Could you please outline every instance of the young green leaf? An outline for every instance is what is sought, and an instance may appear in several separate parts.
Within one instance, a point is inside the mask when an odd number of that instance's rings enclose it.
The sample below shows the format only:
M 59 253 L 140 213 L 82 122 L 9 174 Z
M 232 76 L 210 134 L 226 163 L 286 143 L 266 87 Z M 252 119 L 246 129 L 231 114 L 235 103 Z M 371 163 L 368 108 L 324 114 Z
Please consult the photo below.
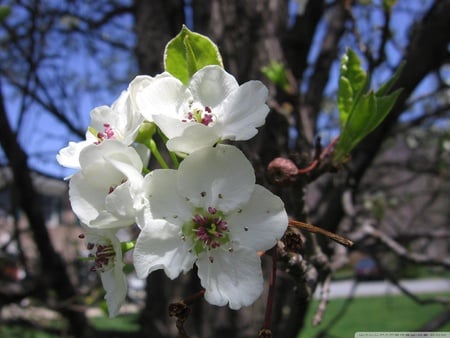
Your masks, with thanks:
M 341 127 L 343 127 L 352 109 L 363 92 L 363 91 L 367 89 L 368 83 L 368 79 L 366 74 L 361 67 L 360 61 L 356 53 L 349 49 L 347 51 L 343 56 L 341 62 L 338 95 L 338 104 Z
M 392 77 L 375 92 L 367 89 L 369 82 L 368 77 L 361 67 L 360 62 L 356 54 L 349 49 L 346 54 L 342 57 L 341 66 L 341 72 L 339 80 L 338 101 L 338 106 L 341 125 L 341 134 L 337 143 L 333 157 L 333 163 L 336 164 L 342 163 L 354 147 L 359 143 L 383 121 L 394 105 L 401 90 L 388 94 L 388 92 L 399 76 L 403 66 L 399 67 Z
M 270 81 L 283 90 L 288 91 L 289 89 L 289 82 L 286 71 L 285 66 L 281 63 L 277 61 L 272 60 L 269 65 L 262 67 L 261 71 Z
M 218 65 L 223 67 L 222 59 L 217 46 L 207 37 L 197 33 L 190 31 L 184 24 L 179 34 L 170 41 L 166 46 L 164 56 L 164 62 L 165 70 L 181 81 L 182 83 L 187 84 L 194 73 L 200 69 L 208 65 Z

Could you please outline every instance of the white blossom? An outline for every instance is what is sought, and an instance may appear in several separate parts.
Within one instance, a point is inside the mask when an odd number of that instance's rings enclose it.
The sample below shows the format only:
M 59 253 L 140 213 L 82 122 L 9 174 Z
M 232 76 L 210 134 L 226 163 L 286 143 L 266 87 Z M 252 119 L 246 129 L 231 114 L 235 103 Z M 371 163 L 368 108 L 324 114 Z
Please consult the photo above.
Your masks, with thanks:
M 263 278 L 258 251 L 264 251 L 273 247 L 282 236 L 288 224 L 288 218 L 281 200 L 265 188 L 255 184 L 255 176 L 252 166 L 241 151 L 231 145 L 219 145 L 199 150 L 190 154 L 181 164 L 178 170 L 162 169 L 153 171 L 144 178 L 144 189 L 148 204 L 137 214 L 137 224 L 142 228 L 136 243 L 133 259 L 136 271 L 140 278 L 144 278 L 153 271 L 163 268 L 168 278 L 175 279 L 180 273 L 189 271 L 195 263 L 198 268 L 198 275 L 205 290 L 205 299 L 213 305 L 229 305 L 233 310 L 252 304 L 260 295 L 263 289 Z
M 122 227 L 134 224 L 136 210 L 143 206 L 142 189 L 143 177 L 141 173 L 143 166 L 140 156 L 135 149 L 115 140 L 106 140 L 100 144 L 87 146 L 80 152 L 80 170 L 71 178 L 69 186 L 69 195 L 72 208 L 74 212 L 81 221 L 89 227 L 98 228 L 111 228 Z
M 195 73 L 186 87 L 179 79 L 166 73 L 154 81 L 139 81 L 139 94 L 135 94 L 132 87 L 132 97 L 138 97 L 136 101 L 137 109 L 147 120 L 154 121 L 168 138 L 167 146 L 171 151 L 190 153 L 205 146 L 211 146 L 223 140 L 247 140 L 253 137 L 257 132 L 257 128 L 264 124 L 269 108 L 265 103 L 268 93 L 267 88 L 259 81 L 249 81 L 239 86 L 235 78 L 218 66 L 206 66 Z
M 56 157 L 59 164 L 68 168 L 79 169 L 79 155 L 82 149 L 92 144 L 98 144 L 105 140 L 115 139 L 127 145 L 129 145 L 133 143 L 144 117 L 134 109 L 130 98 L 129 89 L 122 92 L 118 99 L 110 107 L 105 105 L 97 107 L 90 112 L 90 116 L 91 120 L 90 125 L 85 135 L 86 139 L 79 142 L 69 142 L 68 146 L 60 150 Z

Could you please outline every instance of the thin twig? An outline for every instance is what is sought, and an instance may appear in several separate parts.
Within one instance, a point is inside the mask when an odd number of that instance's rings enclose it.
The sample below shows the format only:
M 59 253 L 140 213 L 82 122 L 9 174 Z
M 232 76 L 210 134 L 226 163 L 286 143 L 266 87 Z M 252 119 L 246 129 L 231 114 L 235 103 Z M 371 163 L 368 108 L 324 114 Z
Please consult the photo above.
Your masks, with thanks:
M 354 245 L 354 243 L 350 240 L 344 237 L 319 227 L 306 223 L 298 221 L 293 220 L 289 220 L 289 225 L 290 225 L 309 232 L 323 235 L 345 246 L 350 247 Z
M 332 275 L 333 274 L 329 273 L 323 282 L 321 291 L 320 300 L 315 314 L 313 318 L 313 325 L 316 326 L 320 324 L 323 318 L 323 316 L 326 310 L 329 298 Z

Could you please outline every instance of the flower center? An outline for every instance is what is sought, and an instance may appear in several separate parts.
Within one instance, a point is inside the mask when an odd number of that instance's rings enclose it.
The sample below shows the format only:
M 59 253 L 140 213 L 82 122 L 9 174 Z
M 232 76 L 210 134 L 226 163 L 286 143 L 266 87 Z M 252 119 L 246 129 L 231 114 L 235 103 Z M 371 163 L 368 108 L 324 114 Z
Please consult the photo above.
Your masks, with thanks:
M 210 107 L 206 106 L 204 106 L 204 107 L 199 104 L 189 103 L 189 108 L 187 114 L 186 112 L 184 118 L 180 121 L 185 122 L 193 122 L 200 123 L 206 126 L 210 126 L 209 125 L 214 123 L 215 118 Z
M 93 271 L 105 272 L 113 267 L 114 261 L 115 253 L 114 249 L 112 245 L 107 243 L 99 243 L 89 242 L 87 245 L 87 249 L 90 251 L 89 258 L 94 260 L 94 266 L 90 269 Z
M 206 211 L 202 209 L 197 209 L 191 220 L 183 225 L 182 230 L 184 236 L 193 240 L 193 251 L 197 256 L 204 251 L 218 248 L 226 243 L 230 242 L 229 229 L 228 231 L 227 223 L 224 219 L 224 216 L 222 212 L 209 206 Z
M 127 182 L 127 178 L 123 178 L 120 183 L 116 185 L 112 185 L 109 187 L 108 194 L 111 194 L 117 187 L 126 182 Z
M 112 139 L 116 136 L 115 135 L 114 131 L 109 123 L 107 123 L 103 124 L 104 128 L 104 132 L 97 132 L 97 136 L 98 140 L 95 144 L 99 144 L 103 141 L 107 139 Z

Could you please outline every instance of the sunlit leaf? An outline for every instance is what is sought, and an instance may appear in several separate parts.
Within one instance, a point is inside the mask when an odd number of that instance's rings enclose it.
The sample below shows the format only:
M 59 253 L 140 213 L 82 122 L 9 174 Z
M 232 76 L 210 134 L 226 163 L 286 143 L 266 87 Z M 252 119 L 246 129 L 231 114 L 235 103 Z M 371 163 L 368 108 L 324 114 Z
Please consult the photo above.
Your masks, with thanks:
M 187 84 L 189 80 L 196 71 L 208 65 L 218 65 L 223 67 L 222 59 L 217 46 L 207 37 L 191 31 L 185 26 L 183 26 L 179 34 L 170 41 L 166 46 L 164 56 L 164 62 L 165 70 L 185 84 Z
M 339 118 L 340 118 L 341 127 L 344 126 L 353 106 L 354 106 L 368 84 L 367 75 L 361 67 L 360 61 L 356 53 L 349 49 L 348 49 L 341 59 L 340 76 L 339 80 L 338 97 Z
M 281 63 L 276 61 L 271 61 L 269 65 L 267 66 L 262 67 L 261 71 L 270 81 L 280 88 L 286 91 L 290 90 L 289 89 L 289 81 L 287 75 L 285 66 Z
M 338 106 L 341 125 L 341 133 L 333 157 L 333 162 L 336 164 L 342 163 L 351 151 L 357 145 L 384 120 L 394 105 L 401 90 L 388 94 L 392 86 L 399 76 L 403 66 L 399 67 L 392 77 L 388 80 L 375 92 L 367 88 L 369 83 L 368 76 L 361 67 L 360 61 L 355 53 L 349 49 L 342 58 L 341 63 L 341 72 L 339 80 L 338 101 Z

